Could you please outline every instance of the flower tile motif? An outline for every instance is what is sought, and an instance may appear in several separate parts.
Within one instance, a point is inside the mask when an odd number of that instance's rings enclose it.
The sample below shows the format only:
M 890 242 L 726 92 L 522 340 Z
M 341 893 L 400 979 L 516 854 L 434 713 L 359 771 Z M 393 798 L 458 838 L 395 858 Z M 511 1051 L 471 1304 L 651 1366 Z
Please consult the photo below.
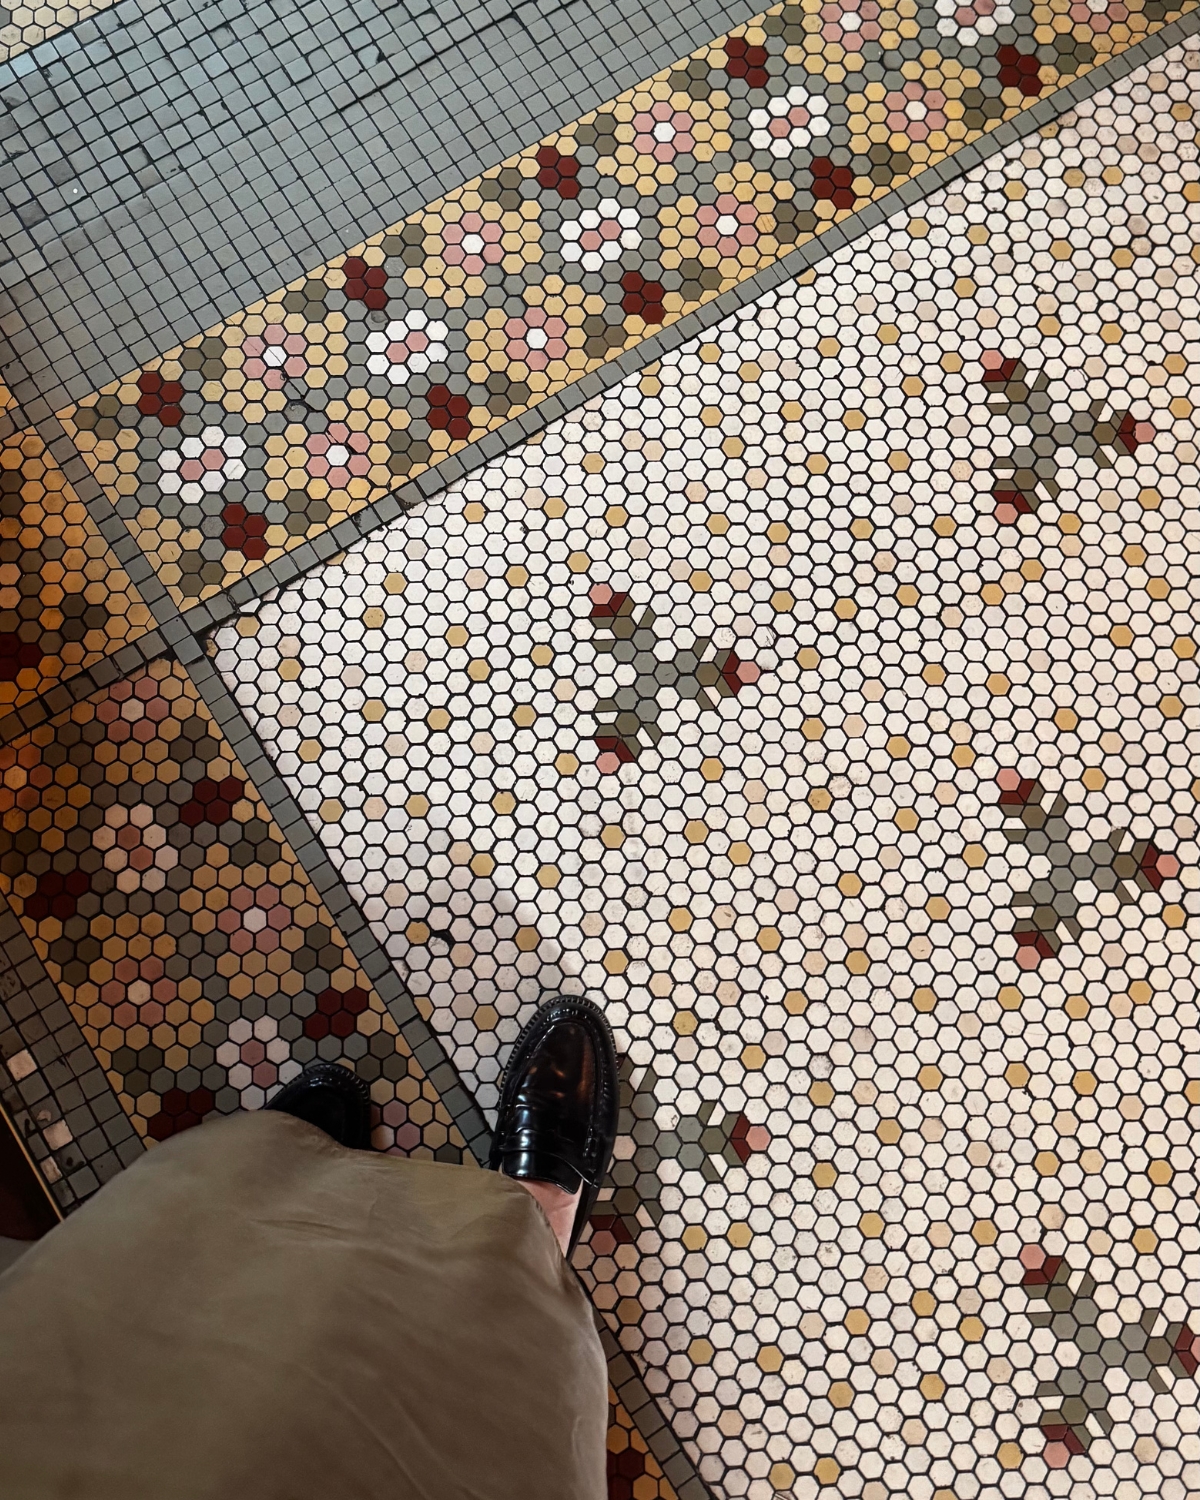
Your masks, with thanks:
M 185 609 L 384 495 L 752 275 L 1144 37 L 1188 7 L 1157 0 L 952 5 L 939 0 L 788 0 L 277 293 L 61 414 L 83 454 L 179 606 Z M 216 429 L 244 444 L 244 471 L 215 492 L 182 502 L 158 484 L 162 457 Z M 314 443 L 354 452 L 353 462 L 313 465 Z
M 367 335 L 366 343 L 373 355 L 367 362 L 368 372 L 373 375 L 386 375 L 392 385 L 404 384 L 415 375 L 424 374 L 431 366 L 446 358 L 448 327 L 442 320 L 428 318 L 421 311 L 412 311 L 403 318 L 389 324 L 385 330 Z
M 789 89 L 787 93 L 773 97 L 765 108 L 752 111 L 748 118 L 751 129 L 750 141 L 753 148 L 769 150 L 776 157 L 785 157 L 810 144 L 813 139 L 828 135 L 830 128 L 827 103 L 823 96 L 810 93 L 801 85 Z
M 138 1131 L 149 1142 L 160 1141 L 217 1113 L 257 1107 L 313 1057 L 342 1061 L 368 1080 L 377 1114 L 375 1145 L 380 1148 L 461 1160 L 463 1141 L 181 666 L 160 660 L 0 751 L 0 890 L 16 913 Z
M 1200 880 L 1200 456 L 1195 417 L 1200 241 L 1200 49 L 1188 44 L 722 324 L 271 598 L 218 634 L 217 664 L 481 1107 L 493 1109 L 502 1053 L 547 988 L 597 994 L 615 1024 L 622 1061 L 619 1152 L 576 1266 L 715 1496 L 949 1500 L 1186 1496 L 1200 1489 L 1200 1215 L 1198 1197 Z M 688 73 L 699 150 L 716 67 L 751 90 L 775 75 L 774 32 L 753 29 Z M 598 127 L 541 150 L 538 182 L 575 222 L 585 208 Z M 892 151 L 889 110 L 953 120 L 954 89 L 929 76 L 873 86 L 880 146 Z M 611 1439 L 614 1494 L 652 1494 L 656 1480 L 618 1416 Z M 826 24 L 900 25 L 864 2 L 801 30 L 827 79 Z M 722 189 L 676 202 L 679 240 L 720 224 Z M 1031 50 L 1000 18 L 993 57 L 1020 92 Z M 855 174 L 823 143 L 826 203 L 858 190 Z M 938 16 L 980 32 L 1001 7 Z M 1063 9 L 1058 36 L 1109 35 Z

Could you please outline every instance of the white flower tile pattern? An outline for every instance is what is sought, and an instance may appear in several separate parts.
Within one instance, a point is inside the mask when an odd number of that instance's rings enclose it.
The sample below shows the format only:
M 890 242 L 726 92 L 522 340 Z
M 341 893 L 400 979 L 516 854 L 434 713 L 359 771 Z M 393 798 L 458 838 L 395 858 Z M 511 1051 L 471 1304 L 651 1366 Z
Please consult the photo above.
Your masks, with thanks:
M 745 311 L 243 617 L 216 639 L 217 663 L 482 1107 L 493 1108 L 501 1056 L 544 990 L 589 991 L 605 1004 L 623 1053 L 624 1111 L 616 1165 L 577 1265 L 716 1496 L 1187 1498 L 1200 1488 L 1200 1243 L 1195 1145 L 1200 1113 L 1197 628 L 1200 522 L 1194 401 L 1200 220 L 1198 51 L 1186 47 L 1151 65 L 1061 123 Z M 800 103 L 759 123 L 771 140 L 821 127 Z M 1002 11 L 939 5 L 945 27 L 989 32 Z M 626 231 L 601 215 L 579 253 L 599 256 Z M 639 127 L 667 151 L 679 123 L 660 109 Z M 911 121 L 938 101 L 904 94 L 886 104 Z M 547 323 L 512 332 L 534 349 L 560 335 Z
M 1020 0 L 998 8 L 986 0 L 945 13 L 927 0 L 783 0 L 757 17 L 306 275 L 60 413 L 79 450 L 181 610 L 212 597 L 584 379 L 824 234 L 900 189 L 949 167 L 955 154 L 1101 68 L 1134 66 L 1120 55 L 1191 13 L 1195 0 Z M 242 472 L 230 486 L 187 499 L 156 486 L 159 457 L 208 428 L 244 441 Z M 326 442 L 353 454 L 351 462 L 324 463 Z

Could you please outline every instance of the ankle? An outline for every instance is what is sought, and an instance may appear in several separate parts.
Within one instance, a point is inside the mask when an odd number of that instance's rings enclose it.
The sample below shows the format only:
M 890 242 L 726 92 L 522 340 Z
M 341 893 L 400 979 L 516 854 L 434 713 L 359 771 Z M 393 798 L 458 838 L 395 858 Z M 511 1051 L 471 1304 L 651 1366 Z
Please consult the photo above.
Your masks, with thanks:
M 542 1181 L 514 1178 L 537 1202 L 545 1215 L 565 1257 L 569 1247 L 582 1185 L 570 1194 L 555 1184 Z

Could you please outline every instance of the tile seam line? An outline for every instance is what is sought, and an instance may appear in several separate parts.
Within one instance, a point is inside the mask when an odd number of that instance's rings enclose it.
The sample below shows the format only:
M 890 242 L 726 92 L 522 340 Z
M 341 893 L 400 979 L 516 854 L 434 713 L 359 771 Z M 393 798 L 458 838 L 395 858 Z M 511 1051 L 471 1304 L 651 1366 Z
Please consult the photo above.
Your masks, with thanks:
M 377 942 L 306 820 L 272 767 L 245 716 L 206 657 L 181 662 L 290 845 L 290 846 L 375 988 L 476 1159 L 483 1165 L 491 1137 L 470 1091 L 464 1085 L 438 1037 L 416 1012 L 401 1017 L 387 991 L 403 993 L 392 961 Z M 682 1500 L 712 1500 L 711 1494 L 630 1358 L 606 1325 L 602 1336 L 608 1363 L 621 1358 L 629 1371 L 616 1388 L 649 1449 L 666 1472 L 687 1466 L 688 1474 L 674 1485 Z M 351 931 L 331 897 L 337 897 L 359 917 L 359 925 Z M 638 1415 L 649 1407 L 658 1420 L 647 1433 Z M 306 836 L 301 840 L 290 830 L 298 826 Z
M 6 744 L 73 707 L 80 700 L 194 639 L 148 559 L 56 416 L 52 414 L 38 423 L 14 422 L 11 429 L 1 429 L 1 441 L 31 430 L 67 480 L 117 564 L 121 568 L 150 613 L 150 626 L 144 634 L 105 654 L 88 667 L 48 687 L 31 700 L 0 715 L 0 744 Z M 3 421 L 24 415 L 18 407 L 3 414 Z
M 666 1420 L 657 1400 L 646 1386 L 632 1356 L 623 1348 L 604 1315 L 597 1313 L 598 1331 L 613 1387 L 648 1448 L 674 1487 L 680 1500 L 715 1500 L 712 1494 L 670 1423 Z M 641 1415 L 647 1411 L 652 1412 L 656 1421 L 650 1432 Z M 682 1479 L 671 1475 L 686 1466 L 688 1472 Z
M 388 990 L 404 994 L 393 963 L 376 939 L 313 831 L 268 758 L 256 734 L 210 659 L 196 650 L 194 660 L 182 662 L 194 684 L 293 849 L 293 853 L 314 884 L 349 945 L 394 1018 L 410 1047 L 480 1165 L 485 1162 L 491 1138 L 474 1098 L 458 1074 L 439 1037 L 408 1001 L 412 1012 L 401 1021 Z M 643 1440 L 673 1484 L 681 1500 L 713 1500 L 711 1492 L 641 1376 L 631 1356 L 622 1349 L 614 1332 L 603 1322 L 601 1335 L 607 1364 L 623 1360 L 626 1372 L 618 1389 Z M 337 896 L 359 917 L 359 925 L 350 932 L 331 898 Z M 306 837 L 300 840 L 291 833 L 292 826 L 302 827 Z M 644 1423 L 641 1413 L 652 1411 L 655 1423 Z M 233 737 L 234 725 L 240 730 L 242 738 Z
M 270 761 L 250 723 L 208 657 L 194 649 L 176 653 L 180 661 L 305 872 L 428 1077 L 435 1066 L 450 1083 L 437 1091 L 472 1155 L 482 1166 L 490 1143 L 490 1133 L 480 1109 L 457 1073 L 439 1037 L 421 1016 L 388 955 L 374 935 L 357 902 L 353 900 L 308 821 Z M 433 1067 L 418 1056 L 418 1047 L 433 1061 Z M 447 1098 L 460 1100 L 454 1108 Z
M 77 703 L 171 651 L 171 645 L 159 630 L 153 629 L 136 639 L 105 655 L 82 670 L 56 683 L 25 703 L 6 712 L 0 719 L 0 745 L 5 745 L 31 732 L 45 722 L 70 709 Z
M 195 634 L 182 623 L 182 614 L 159 577 L 149 559 L 57 416 L 53 414 L 31 426 L 85 508 L 118 563 L 133 584 L 151 614 L 157 628 L 169 645 Z
M 565 416 L 784 284 L 814 270 L 827 258 L 857 242 L 901 209 L 911 209 L 1135 71 L 1200 32 L 1199 6 L 996 128 L 826 232 L 653 335 L 403 485 L 378 498 L 333 527 L 192 608 L 177 612 L 189 631 L 200 638 L 280 588 L 289 587 L 328 559 L 489 463 Z

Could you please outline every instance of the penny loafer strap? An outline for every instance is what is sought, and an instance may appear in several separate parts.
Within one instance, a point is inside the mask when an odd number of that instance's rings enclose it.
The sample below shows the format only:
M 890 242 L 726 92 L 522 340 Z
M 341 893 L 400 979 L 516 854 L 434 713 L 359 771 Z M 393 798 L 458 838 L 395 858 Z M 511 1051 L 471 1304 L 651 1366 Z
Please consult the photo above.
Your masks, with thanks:
M 595 1187 L 584 1175 L 578 1166 L 564 1157 L 543 1148 L 531 1149 L 517 1145 L 510 1149 L 501 1149 L 499 1167 L 502 1174 L 518 1180 L 550 1182 L 569 1193 L 574 1193 L 580 1186 Z

